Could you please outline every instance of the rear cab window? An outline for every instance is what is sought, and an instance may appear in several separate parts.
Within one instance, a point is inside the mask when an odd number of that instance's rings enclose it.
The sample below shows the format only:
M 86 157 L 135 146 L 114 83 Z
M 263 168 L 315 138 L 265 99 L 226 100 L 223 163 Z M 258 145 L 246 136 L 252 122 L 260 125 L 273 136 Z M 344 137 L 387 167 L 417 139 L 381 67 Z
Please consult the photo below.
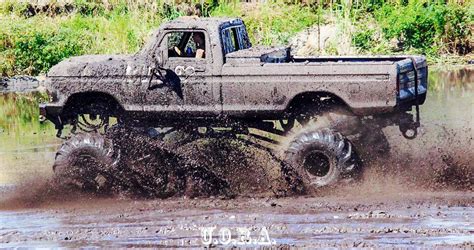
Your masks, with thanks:
M 245 27 L 242 23 L 241 25 L 226 27 L 221 30 L 221 37 L 224 56 L 229 53 L 244 49 L 247 49 L 251 47 L 251 44 Z

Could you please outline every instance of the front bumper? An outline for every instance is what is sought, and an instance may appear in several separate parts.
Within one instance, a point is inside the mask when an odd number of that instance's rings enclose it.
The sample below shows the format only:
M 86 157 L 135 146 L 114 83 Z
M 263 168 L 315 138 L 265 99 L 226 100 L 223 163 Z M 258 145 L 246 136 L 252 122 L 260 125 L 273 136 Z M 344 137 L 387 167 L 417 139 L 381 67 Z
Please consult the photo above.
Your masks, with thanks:
M 61 118 L 62 107 L 61 105 L 57 105 L 53 103 L 43 103 L 39 104 L 40 117 L 40 121 L 44 121 L 48 120 L 52 122 L 55 126 L 56 129 L 62 129 L 63 125 Z

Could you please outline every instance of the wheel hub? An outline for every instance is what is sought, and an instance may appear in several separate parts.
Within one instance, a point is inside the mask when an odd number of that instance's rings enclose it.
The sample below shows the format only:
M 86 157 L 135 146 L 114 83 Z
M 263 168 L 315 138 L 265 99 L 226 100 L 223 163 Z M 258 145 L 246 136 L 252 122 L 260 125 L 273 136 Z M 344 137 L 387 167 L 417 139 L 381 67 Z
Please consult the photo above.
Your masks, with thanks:
M 304 160 L 303 165 L 305 169 L 310 176 L 318 177 L 322 177 L 327 175 L 330 171 L 331 165 L 331 163 L 328 156 L 322 152 L 320 151 L 315 150 L 308 153 Z

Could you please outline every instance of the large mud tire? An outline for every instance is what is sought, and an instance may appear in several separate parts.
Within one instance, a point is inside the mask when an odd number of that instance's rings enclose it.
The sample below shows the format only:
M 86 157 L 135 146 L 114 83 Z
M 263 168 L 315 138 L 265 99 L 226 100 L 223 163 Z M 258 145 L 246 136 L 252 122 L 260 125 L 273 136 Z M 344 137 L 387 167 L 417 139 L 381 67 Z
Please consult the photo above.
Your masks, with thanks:
M 370 165 L 375 162 L 382 160 L 389 156 L 391 150 L 389 142 L 385 134 L 382 129 L 383 129 L 382 121 L 375 119 L 362 119 L 345 110 L 336 110 L 333 112 L 327 113 L 312 120 L 306 127 L 321 128 L 330 128 L 339 132 L 350 139 L 354 147 L 356 147 L 359 158 L 361 158 L 365 165 Z
M 81 190 L 95 192 L 102 191 L 104 192 L 111 188 L 113 178 L 109 175 L 107 170 L 115 167 L 118 163 L 120 159 L 120 150 L 114 148 L 112 141 L 97 133 L 82 133 L 74 136 L 63 143 L 56 154 L 55 161 L 53 167 L 55 175 L 57 181 L 64 185 L 80 188 Z
M 361 164 L 358 155 L 353 149 L 351 142 L 342 136 L 340 133 L 330 129 L 316 129 L 318 130 L 307 131 L 297 135 L 294 138 L 290 143 L 285 153 L 285 161 L 292 166 L 301 177 L 305 185 L 318 188 L 335 184 L 339 181 L 341 177 L 354 176 L 360 171 Z

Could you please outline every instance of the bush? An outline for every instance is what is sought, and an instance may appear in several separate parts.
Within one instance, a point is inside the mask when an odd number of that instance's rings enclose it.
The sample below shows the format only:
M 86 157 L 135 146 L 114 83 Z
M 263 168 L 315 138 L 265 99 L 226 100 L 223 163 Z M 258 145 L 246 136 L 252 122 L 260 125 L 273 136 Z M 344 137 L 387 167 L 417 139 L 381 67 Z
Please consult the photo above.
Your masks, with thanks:
M 441 39 L 438 42 L 440 43 L 440 47 L 445 48 L 443 52 L 454 53 L 464 55 L 472 52 L 471 44 L 473 41 L 472 27 L 474 27 L 473 19 L 474 13 L 471 13 L 469 14 L 468 10 L 459 5 L 449 4 L 444 16 L 446 20 L 444 27 L 444 32 Z M 474 12 L 474 9 L 471 5 L 471 10 Z
M 382 27 L 385 35 L 387 39 L 396 38 L 404 44 L 404 49 L 408 50 L 412 48 L 417 49 L 421 52 L 430 55 L 438 54 L 443 47 L 447 51 L 463 54 L 467 54 L 472 50 L 469 48 L 470 28 L 472 21 L 468 14 L 467 8 L 457 4 L 431 3 L 424 1 L 410 0 L 407 5 L 385 5 L 375 12 L 376 19 Z
M 447 4 L 443 1 L 411 0 L 385 2 L 380 0 L 347 2 L 335 1 L 322 1 L 321 5 L 313 3 L 309 5 L 291 4 L 286 1 L 268 1 L 264 4 L 248 3 L 241 3 L 237 1 L 225 1 L 205 0 L 202 13 L 207 16 L 221 16 L 242 17 L 247 25 L 250 38 L 254 45 L 264 45 L 287 44 L 289 39 L 298 32 L 316 24 L 319 18 L 321 23 L 344 24 L 346 34 L 352 34 L 352 45 L 356 47 L 360 53 L 393 53 L 400 49 L 405 53 L 424 53 L 431 57 L 439 57 L 443 53 L 456 53 L 464 55 L 472 52 L 473 8 L 468 6 L 469 0 L 462 4 L 451 1 Z M 162 1 L 114 0 L 76 0 L 69 4 L 65 4 L 60 1 L 41 1 L 44 5 L 40 7 L 24 1 L 7 0 L 0 3 L 0 71 L 0 75 L 30 74 L 34 75 L 46 72 L 49 68 L 66 57 L 83 54 L 134 53 L 140 49 L 153 30 L 164 20 L 170 20 L 182 15 L 190 6 L 162 4 Z M 403 47 L 390 50 L 389 42 L 396 41 Z M 338 15 L 344 18 L 333 18 Z M 335 48 L 340 45 L 336 41 Z
M 372 48 L 373 44 L 373 42 L 374 30 L 366 29 L 362 29 L 357 31 L 353 34 L 353 45 L 362 50 L 362 51 L 366 51 Z
M 70 33 L 72 31 L 60 29 L 59 31 L 43 31 L 21 34 L 17 38 L 14 45 L 13 53 L 15 58 L 15 67 L 30 75 L 35 75 L 46 72 L 50 68 L 64 59 L 73 56 L 82 54 L 84 46 L 81 44 L 81 38 Z
M 52 66 L 64 59 L 73 56 L 85 54 L 120 53 L 133 53 L 139 50 L 149 36 L 152 29 L 157 27 L 162 21 L 161 17 L 154 12 L 138 11 L 132 11 L 117 6 L 101 16 L 94 16 L 89 13 L 82 14 L 78 12 L 60 17 L 50 17 L 42 14 L 27 18 L 20 15 L 0 16 L 0 26 L 5 28 L 0 30 L 0 75 L 5 76 L 20 74 L 36 75 L 47 72 Z
M 1 75 L 25 74 L 34 75 L 45 72 L 51 67 L 65 58 L 83 53 L 84 42 L 80 35 L 77 31 L 62 28 L 48 22 L 49 20 L 44 18 L 36 17 L 21 22 L 22 18 L 14 18 L 10 20 L 0 19 L 0 25 L 7 28 L 0 31 L 0 37 L 2 37 L 2 42 L 0 45 L 0 58 L 2 58 L 0 65 Z M 44 22 L 44 25 L 37 25 Z

